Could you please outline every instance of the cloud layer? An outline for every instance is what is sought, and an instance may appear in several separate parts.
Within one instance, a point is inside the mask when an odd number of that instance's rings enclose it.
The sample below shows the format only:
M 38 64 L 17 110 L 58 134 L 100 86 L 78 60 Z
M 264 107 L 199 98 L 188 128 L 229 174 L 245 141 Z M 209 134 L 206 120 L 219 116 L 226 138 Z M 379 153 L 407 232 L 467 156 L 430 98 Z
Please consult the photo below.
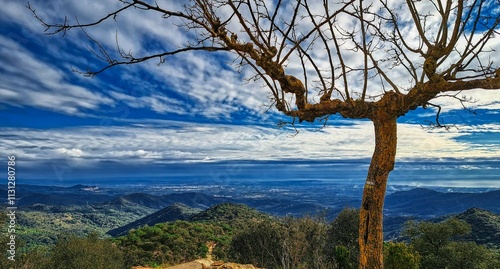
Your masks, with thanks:
M 371 157 L 374 142 L 372 125 L 368 122 L 359 122 L 342 126 L 328 126 L 321 129 L 300 128 L 297 135 L 294 130 L 269 127 L 214 124 L 200 124 L 164 121 L 158 121 L 153 124 L 138 124 L 126 127 L 113 126 L 60 128 L 45 130 L 1 128 L 4 143 L 0 147 L 3 152 L 9 152 L 27 161 L 34 161 L 67 158 L 81 162 L 111 161 L 164 163 L 173 162 L 196 162 L 236 160 L 329 159 L 367 159 Z M 417 126 L 406 124 L 399 124 L 399 134 L 398 159 L 403 160 L 441 158 L 492 158 L 500 156 L 500 148 L 494 145 L 499 141 L 477 141 L 473 143 L 458 138 L 479 133 L 500 134 L 500 125 L 487 125 L 471 127 L 462 126 L 446 131 L 429 131 Z

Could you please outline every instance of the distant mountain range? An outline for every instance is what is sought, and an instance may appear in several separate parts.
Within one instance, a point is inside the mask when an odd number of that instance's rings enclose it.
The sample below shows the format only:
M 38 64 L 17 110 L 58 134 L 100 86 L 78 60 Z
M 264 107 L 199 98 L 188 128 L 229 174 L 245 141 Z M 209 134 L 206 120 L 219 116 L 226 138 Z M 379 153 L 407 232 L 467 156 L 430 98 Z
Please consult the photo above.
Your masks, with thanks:
M 203 194 L 203 193 L 188 192 L 186 193 L 176 193 L 165 195 L 159 196 L 142 193 L 136 193 L 119 196 L 112 200 L 104 203 L 104 204 L 115 205 L 127 205 L 134 204 L 150 208 L 159 209 L 163 208 L 169 205 L 177 203 L 183 204 L 190 207 L 203 209 L 219 203 L 233 201 L 232 199 L 224 198 L 219 198 Z
M 158 223 L 171 222 L 178 220 L 186 220 L 192 222 L 205 222 L 226 224 L 232 227 L 239 227 L 238 222 L 242 223 L 257 219 L 272 219 L 272 216 L 265 214 L 245 205 L 226 203 L 222 203 L 201 211 L 193 209 L 181 204 L 174 204 L 130 224 L 107 232 L 113 236 L 119 236 L 126 235 L 129 230 L 134 229 L 138 229 L 145 226 L 153 226 Z M 474 241 L 479 244 L 485 245 L 490 248 L 500 249 L 500 215 L 489 211 L 477 208 L 473 208 L 461 213 L 432 219 L 428 221 L 436 222 L 445 220 L 446 218 L 455 217 L 468 223 L 471 228 L 471 233 L 462 239 Z
M 196 220 L 209 218 L 207 209 L 219 204 L 229 203 L 234 204 L 243 204 L 262 212 L 276 216 L 325 214 L 328 219 L 333 219 L 344 207 L 358 207 L 361 197 L 348 192 L 348 187 L 344 186 L 342 193 L 333 194 L 320 188 L 309 190 L 302 184 L 296 188 L 304 193 L 291 193 L 284 184 L 274 189 L 271 195 L 266 190 L 243 193 L 239 188 L 231 189 L 231 193 L 175 192 L 157 195 L 153 190 L 144 188 L 142 193 L 139 188 L 127 190 L 84 185 L 77 185 L 69 187 L 26 185 L 16 185 L 17 205 L 19 209 L 19 222 L 21 229 L 26 235 L 28 243 L 52 242 L 60 232 L 69 232 L 83 234 L 93 231 L 110 234 L 114 236 L 124 234 L 130 229 L 162 222 L 176 220 Z M 474 225 L 482 224 L 484 233 L 473 240 L 490 237 L 493 241 L 498 240 L 496 221 L 498 216 L 488 214 L 500 214 L 500 191 L 469 193 L 447 193 L 421 188 L 417 188 L 405 191 L 399 191 L 387 196 L 385 200 L 384 232 L 387 239 L 396 238 L 407 220 L 426 220 L 467 212 L 471 208 L 480 208 L 490 213 L 481 215 L 479 209 L 475 210 Z M 6 192 L 5 186 L 0 186 L 0 191 Z M 6 201 L 2 201 L 0 208 L 6 206 Z
M 346 206 L 357 207 L 361 197 L 337 197 L 329 199 L 338 199 L 339 203 L 337 206 L 325 205 L 320 202 L 326 194 L 318 194 L 318 201 L 303 201 L 276 195 L 276 197 L 257 197 L 239 196 L 236 192 L 232 197 L 224 196 L 216 196 L 198 192 L 171 193 L 164 195 L 154 195 L 140 192 L 126 194 L 116 193 L 108 189 L 102 190 L 95 186 L 77 185 L 70 187 L 59 187 L 31 185 L 17 185 L 17 206 L 30 206 L 38 204 L 57 206 L 86 206 L 93 205 L 117 208 L 130 206 L 132 204 L 158 210 L 176 203 L 180 203 L 193 208 L 205 209 L 213 205 L 226 202 L 246 204 L 261 211 L 276 215 L 297 215 L 321 213 L 327 212 L 332 217 Z M 450 192 L 446 193 L 423 188 L 416 188 L 406 191 L 399 191 L 386 196 L 384 212 L 387 216 L 411 216 L 419 218 L 430 218 L 462 212 L 473 207 L 485 209 L 500 214 L 500 190 L 485 192 L 465 193 Z M 6 187 L 1 186 L 0 190 Z
M 500 190 L 478 193 L 445 193 L 423 188 L 416 188 L 411 190 L 397 192 L 387 196 L 385 202 L 384 213 L 387 215 L 405 215 L 423 218 L 431 218 L 439 216 L 459 213 L 473 207 L 485 209 L 496 213 L 500 213 Z

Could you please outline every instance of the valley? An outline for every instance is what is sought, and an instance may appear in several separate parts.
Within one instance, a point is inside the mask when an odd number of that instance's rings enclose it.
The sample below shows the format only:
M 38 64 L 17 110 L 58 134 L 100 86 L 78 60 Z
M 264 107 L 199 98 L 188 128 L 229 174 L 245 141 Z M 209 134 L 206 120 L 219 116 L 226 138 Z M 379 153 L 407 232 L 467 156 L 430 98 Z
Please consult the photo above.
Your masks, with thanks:
M 198 181 L 178 183 L 172 181 L 145 185 L 84 185 L 80 184 L 69 186 L 17 185 L 18 222 L 20 226 L 19 234 L 27 246 L 54 243 L 58 234 L 65 232 L 80 235 L 96 232 L 103 237 L 123 235 L 130 229 L 162 222 L 181 220 L 189 220 L 204 210 L 221 203 L 243 204 L 273 216 L 310 216 L 323 215 L 329 221 L 345 208 L 356 208 L 360 203 L 362 186 L 357 184 L 334 184 L 317 180 L 305 180 L 301 181 L 271 181 L 253 182 L 233 181 L 223 183 Z M 385 228 L 384 232 L 386 240 L 398 238 L 405 222 L 409 220 L 429 220 L 466 212 L 469 208 L 479 208 L 495 214 L 500 214 L 500 190 L 482 189 L 470 189 L 466 193 L 462 189 L 416 188 L 402 185 L 390 187 L 385 204 Z M 494 234 L 488 235 L 495 241 L 499 231 L 491 228 Z

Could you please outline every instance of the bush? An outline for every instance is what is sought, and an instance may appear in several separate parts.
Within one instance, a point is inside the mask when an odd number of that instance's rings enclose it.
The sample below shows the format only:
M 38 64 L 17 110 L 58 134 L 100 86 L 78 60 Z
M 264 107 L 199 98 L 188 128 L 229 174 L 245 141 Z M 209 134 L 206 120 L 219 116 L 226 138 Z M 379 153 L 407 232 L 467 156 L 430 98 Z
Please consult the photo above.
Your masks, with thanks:
M 50 261 L 50 247 L 46 246 L 39 246 L 26 251 L 19 256 L 20 257 L 16 256 L 16 265 L 15 269 L 45 269 L 52 268 Z
M 126 268 L 124 261 L 123 253 L 113 244 L 107 240 L 99 239 L 97 234 L 93 233 L 84 238 L 78 237 L 71 235 L 64 235 L 60 236 L 58 241 L 52 250 L 48 268 L 55 269 L 121 269 Z
M 175 221 L 177 222 L 161 223 L 151 227 L 147 226 L 134 230 L 129 231 L 128 235 L 113 240 L 124 252 L 127 258 L 127 264 L 134 265 L 165 264 L 176 264 L 191 261 L 200 258 L 205 258 L 208 250 L 207 243 L 212 242 L 216 244 L 213 253 L 216 259 L 225 259 L 227 256 L 227 251 L 232 234 L 222 225 L 215 223 L 189 222 L 184 221 Z
M 408 223 L 405 233 L 411 240 L 411 246 L 421 255 L 420 269 L 427 269 L 443 268 L 452 269 L 460 269 L 464 268 L 473 269 L 500 268 L 500 260 L 497 254 L 483 246 L 479 246 L 475 242 L 457 241 L 461 239 L 470 232 L 470 226 L 464 221 L 459 220 L 455 218 L 451 218 L 439 223 L 424 222 L 416 223 L 412 222 Z
M 309 268 L 326 268 L 326 263 L 324 255 L 324 250 L 326 234 L 326 225 L 324 221 L 315 219 L 308 217 L 302 218 L 286 218 L 279 221 L 264 221 L 256 222 L 236 235 L 232 240 L 230 252 L 232 258 L 241 263 L 250 263 L 260 267 L 264 267 L 269 269 L 282 268 L 296 269 Z
M 344 208 L 328 227 L 327 234 L 327 239 L 325 252 L 327 260 L 331 263 L 333 268 L 340 268 L 345 269 L 358 268 L 359 250 L 358 238 L 359 218 L 359 210 L 352 208 Z
M 281 268 L 282 264 L 282 257 L 284 257 L 284 252 L 283 248 L 285 239 L 286 229 L 284 224 L 268 220 L 269 221 L 254 222 L 234 236 L 231 243 L 229 254 L 232 259 L 240 263 L 250 263 L 260 267 L 264 267 L 270 269 Z
M 388 242 L 384 244 L 384 269 L 418 269 L 419 267 L 420 258 L 419 254 L 410 247 L 403 243 Z
M 256 222 L 251 226 L 237 234 L 233 239 L 230 253 L 233 259 L 241 263 L 249 263 L 270 269 L 280 268 L 295 269 L 306 269 L 340 268 L 345 269 L 357 267 L 357 258 L 359 254 L 359 248 L 357 244 L 358 210 L 346 209 L 329 225 L 321 218 L 304 217 L 300 218 L 286 218 L 281 220 Z

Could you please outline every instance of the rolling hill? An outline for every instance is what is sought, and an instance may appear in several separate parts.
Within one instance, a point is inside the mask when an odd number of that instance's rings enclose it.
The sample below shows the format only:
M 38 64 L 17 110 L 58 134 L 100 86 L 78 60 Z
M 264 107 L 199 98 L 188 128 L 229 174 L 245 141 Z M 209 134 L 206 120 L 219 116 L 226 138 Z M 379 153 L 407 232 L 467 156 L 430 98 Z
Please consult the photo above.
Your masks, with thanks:
M 147 226 L 153 226 L 156 224 L 166 222 L 171 222 L 179 220 L 186 220 L 192 222 L 217 222 L 227 224 L 234 227 L 241 226 L 240 224 L 248 221 L 252 219 L 259 219 L 268 218 L 270 216 L 248 206 L 240 204 L 224 203 L 215 205 L 203 211 L 196 208 L 192 208 L 180 203 L 177 203 L 166 207 L 154 213 L 121 227 L 108 231 L 107 234 L 115 237 L 125 235 L 129 230 Z
M 136 229 L 145 226 L 153 226 L 158 223 L 175 221 L 178 220 L 187 220 L 201 211 L 200 209 L 192 208 L 180 203 L 175 203 L 164 208 L 152 214 L 146 216 L 130 223 L 121 227 L 108 231 L 107 234 L 114 236 L 120 236 L 125 235 L 128 231 L 132 229 Z
M 188 220 L 211 221 L 211 213 L 226 221 L 234 217 L 228 208 L 225 217 L 214 211 L 219 209 L 213 205 L 226 203 L 243 204 L 269 214 L 277 216 L 299 216 L 323 213 L 330 220 L 345 206 L 358 206 L 357 197 L 343 195 L 333 196 L 328 192 L 302 190 L 305 198 L 299 193 L 291 193 L 286 189 L 286 185 L 280 185 L 271 196 L 253 187 L 251 195 L 244 195 L 237 188 L 229 195 L 219 191 L 210 193 L 192 192 L 175 192 L 164 194 L 151 189 L 131 188 L 103 188 L 85 185 L 77 185 L 69 187 L 28 185 L 19 184 L 16 190 L 17 205 L 23 207 L 19 212 L 19 231 L 29 244 L 50 243 L 54 241 L 58 233 L 65 232 L 83 235 L 93 231 L 103 234 L 118 228 L 117 234 L 122 234 L 126 229 L 173 220 Z M 461 213 L 474 207 L 500 214 L 500 191 L 468 193 L 447 193 L 421 188 L 405 191 L 399 191 L 387 196 L 385 202 L 384 232 L 387 239 L 397 238 L 405 222 L 410 219 L 425 220 Z M 476 237 L 490 237 L 495 241 L 498 233 L 494 232 Z M 0 208 L 4 208 L 7 203 L 1 203 Z M 491 225 L 482 229 L 487 231 Z M 183 204 L 184 208 L 180 206 L 174 204 Z M 4 185 L 0 189 L 6 190 Z M 301 184 L 299 188 L 306 188 Z
M 500 190 L 494 191 L 474 193 L 454 193 L 456 192 L 445 193 L 423 188 L 417 188 L 409 190 L 397 192 L 387 196 L 385 200 L 384 214 L 389 215 L 403 215 L 424 218 L 433 218 L 439 216 L 454 214 L 466 211 L 468 209 L 474 207 L 485 209 L 496 213 L 500 213 Z
M 471 228 L 471 233 L 465 239 L 470 240 L 477 242 L 476 243 L 484 245 L 490 248 L 500 249 L 500 215 L 483 209 L 477 208 L 471 208 L 466 211 L 455 216 L 458 217 L 457 218 L 467 222 Z

